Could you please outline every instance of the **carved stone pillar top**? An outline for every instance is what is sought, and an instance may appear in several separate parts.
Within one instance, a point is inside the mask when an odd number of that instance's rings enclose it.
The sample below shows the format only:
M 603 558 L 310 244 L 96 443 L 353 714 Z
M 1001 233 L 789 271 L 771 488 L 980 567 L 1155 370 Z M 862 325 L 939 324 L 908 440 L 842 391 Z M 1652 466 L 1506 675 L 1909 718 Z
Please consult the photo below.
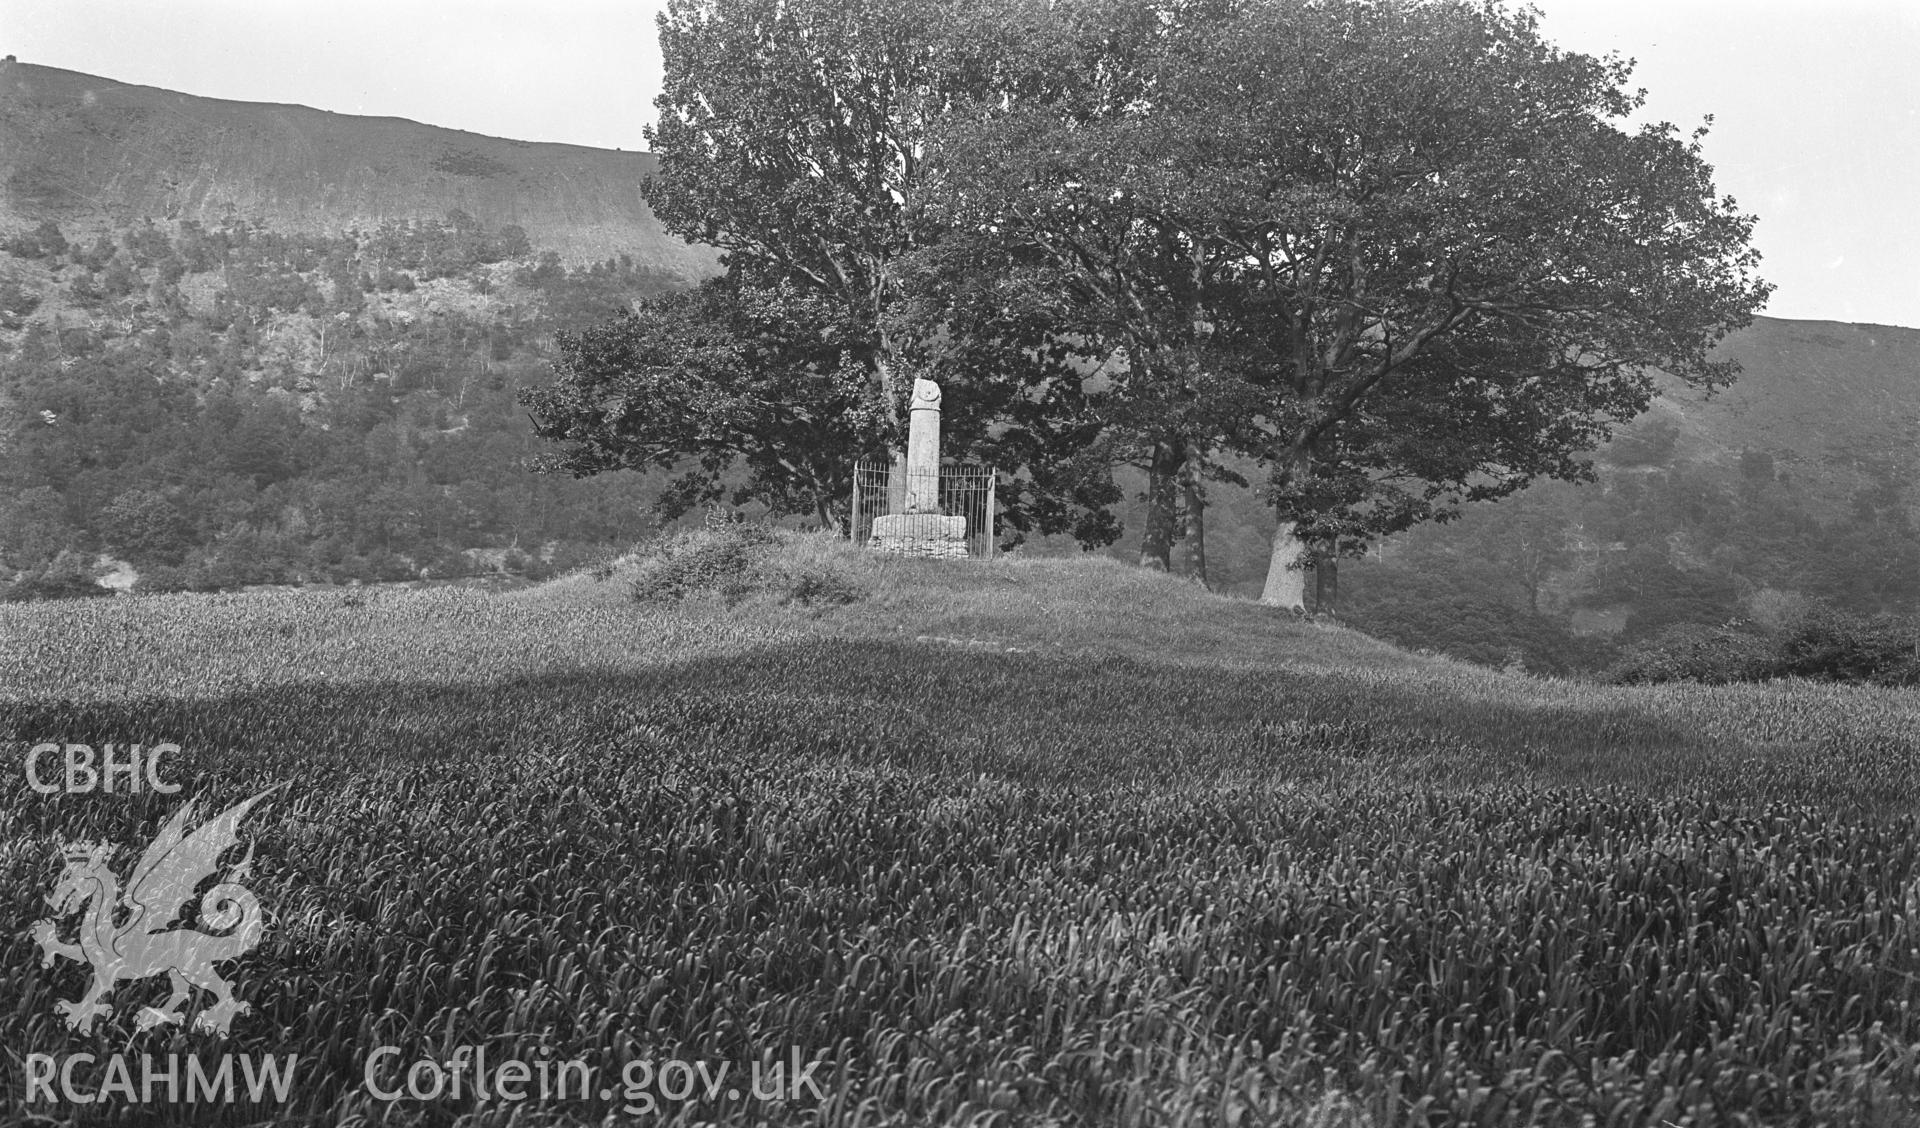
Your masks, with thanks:
M 906 462 L 907 476 L 906 512 L 910 514 L 935 513 L 939 512 L 940 422 L 941 391 L 937 383 L 926 379 L 916 379 L 910 408 L 908 445 Z

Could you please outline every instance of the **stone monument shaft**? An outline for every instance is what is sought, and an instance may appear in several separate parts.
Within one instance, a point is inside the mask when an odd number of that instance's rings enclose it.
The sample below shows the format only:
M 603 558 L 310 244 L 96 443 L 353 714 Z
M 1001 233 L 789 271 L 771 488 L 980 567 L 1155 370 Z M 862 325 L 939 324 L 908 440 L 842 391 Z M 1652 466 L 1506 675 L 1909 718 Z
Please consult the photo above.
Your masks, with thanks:
M 911 399 L 907 449 L 903 463 L 896 455 L 887 493 L 887 512 L 872 521 L 869 547 L 874 550 L 923 557 L 967 557 L 968 517 L 963 513 L 949 516 L 942 509 L 940 490 L 940 413 L 942 394 L 937 382 L 916 378 Z
M 941 391 L 937 382 L 916 378 L 910 407 L 909 430 L 906 462 L 907 484 L 905 511 L 910 514 L 939 514 L 941 510 L 938 488 L 940 468 L 940 429 Z

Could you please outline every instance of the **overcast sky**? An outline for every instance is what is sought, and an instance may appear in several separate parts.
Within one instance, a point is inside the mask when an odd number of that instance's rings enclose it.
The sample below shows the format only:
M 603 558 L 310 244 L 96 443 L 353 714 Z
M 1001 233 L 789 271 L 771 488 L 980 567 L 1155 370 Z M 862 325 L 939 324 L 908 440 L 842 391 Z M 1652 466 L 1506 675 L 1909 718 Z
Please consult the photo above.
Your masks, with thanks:
M 1708 113 L 1716 118 L 1705 148 L 1721 190 L 1761 217 L 1755 240 L 1766 257 L 1762 275 L 1777 284 L 1770 316 L 1920 326 L 1920 0 L 1539 0 L 1550 39 L 1590 54 L 1616 50 L 1640 61 L 1634 81 L 1649 92 L 1648 114 L 1690 128 Z M 303 104 L 345 113 L 397 116 L 504 137 L 638 150 L 660 78 L 651 0 L 0 0 L 0 55 L 204 96 Z

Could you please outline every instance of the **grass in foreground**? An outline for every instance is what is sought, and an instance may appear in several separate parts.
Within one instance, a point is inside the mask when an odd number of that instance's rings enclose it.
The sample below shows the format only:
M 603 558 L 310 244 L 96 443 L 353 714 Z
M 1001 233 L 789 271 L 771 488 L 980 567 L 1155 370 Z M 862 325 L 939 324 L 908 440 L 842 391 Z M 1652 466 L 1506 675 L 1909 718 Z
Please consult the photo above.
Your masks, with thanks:
M 180 743 L 182 796 L 40 796 L 17 784 L 0 801 L 0 895 L 19 930 L 7 950 L 0 1027 L 11 1052 L 299 1054 L 299 1074 L 286 1104 L 225 1109 L 36 1107 L 42 1115 L 184 1122 L 591 1123 L 620 1110 L 619 1073 L 629 1061 L 819 1059 L 823 1101 L 666 1100 L 642 1122 L 877 1124 L 1753 1124 L 1910 1122 L 1920 947 L 1914 760 L 1920 693 L 1826 686 L 1613 688 L 1507 677 L 1383 645 L 1100 561 L 950 565 L 857 557 L 815 539 L 778 546 L 784 575 L 824 568 L 858 587 L 857 603 L 782 603 L 772 595 L 638 605 L 624 582 L 579 576 L 504 597 L 457 591 L 181 597 L 0 608 L 0 734 L 21 751 L 39 741 Z M 227 1039 L 131 1030 L 135 1004 L 160 1001 L 163 982 L 124 983 L 112 1022 L 85 1039 L 61 1027 L 52 1002 L 79 995 L 87 975 L 70 962 L 42 971 L 24 926 L 43 915 L 60 842 L 88 836 L 121 844 L 120 873 L 188 793 L 210 810 L 282 781 L 290 786 L 256 818 L 255 889 L 278 923 L 230 977 L 253 1007 Z M 362 1084 L 367 1055 L 385 1044 L 405 1063 L 483 1044 L 492 1060 L 586 1059 L 614 1078 L 611 1101 L 378 1101 Z

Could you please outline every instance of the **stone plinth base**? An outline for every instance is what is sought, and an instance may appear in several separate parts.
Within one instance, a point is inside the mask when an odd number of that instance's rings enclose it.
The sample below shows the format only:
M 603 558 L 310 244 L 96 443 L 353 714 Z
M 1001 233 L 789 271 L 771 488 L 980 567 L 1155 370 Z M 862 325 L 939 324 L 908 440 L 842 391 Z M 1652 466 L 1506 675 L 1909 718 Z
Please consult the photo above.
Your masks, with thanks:
M 943 516 L 935 514 L 906 514 L 876 517 L 873 521 L 868 547 L 872 550 L 921 557 L 964 557 L 969 555 L 966 540 L 967 521 L 964 516 Z

